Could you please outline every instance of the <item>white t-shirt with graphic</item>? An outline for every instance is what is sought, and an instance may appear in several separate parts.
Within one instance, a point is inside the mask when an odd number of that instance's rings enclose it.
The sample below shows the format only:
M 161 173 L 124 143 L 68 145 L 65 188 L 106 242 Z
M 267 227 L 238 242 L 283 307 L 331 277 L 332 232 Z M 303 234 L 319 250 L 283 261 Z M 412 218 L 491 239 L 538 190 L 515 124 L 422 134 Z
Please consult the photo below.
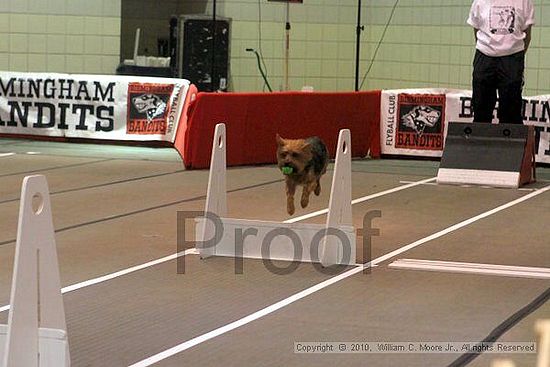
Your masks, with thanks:
M 525 31 L 529 26 L 534 24 L 534 8 L 531 0 L 474 0 L 470 12 L 467 23 L 478 30 L 476 48 L 484 54 L 490 56 L 507 56 L 524 50 L 525 46 L 524 41 L 526 35 Z

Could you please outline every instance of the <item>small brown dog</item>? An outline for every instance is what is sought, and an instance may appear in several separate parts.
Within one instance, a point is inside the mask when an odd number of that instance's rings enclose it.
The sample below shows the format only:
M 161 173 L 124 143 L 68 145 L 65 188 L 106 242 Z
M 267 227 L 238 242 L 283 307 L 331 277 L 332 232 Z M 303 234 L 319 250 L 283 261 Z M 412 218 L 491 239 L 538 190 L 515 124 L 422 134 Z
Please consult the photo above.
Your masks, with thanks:
M 295 213 L 294 200 L 294 196 L 297 185 L 303 186 L 303 190 L 301 198 L 301 205 L 303 209 L 308 205 L 311 192 L 318 196 L 321 192 L 320 177 L 325 174 L 328 162 L 328 154 L 326 146 L 321 139 L 317 137 L 313 137 L 305 139 L 283 139 L 277 133 L 276 140 L 278 145 L 277 154 L 277 158 L 278 166 L 285 176 L 287 201 L 287 212 L 291 215 Z

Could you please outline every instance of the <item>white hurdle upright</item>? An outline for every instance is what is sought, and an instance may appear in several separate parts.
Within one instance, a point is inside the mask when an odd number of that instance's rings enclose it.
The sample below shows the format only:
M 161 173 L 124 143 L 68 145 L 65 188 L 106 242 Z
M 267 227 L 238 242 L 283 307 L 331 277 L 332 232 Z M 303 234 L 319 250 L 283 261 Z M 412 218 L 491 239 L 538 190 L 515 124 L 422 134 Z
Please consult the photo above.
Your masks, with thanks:
M 340 131 L 330 198 L 328 215 L 326 224 L 290 223 L 231 218 L 227 218 L 226 169 L 226 131 L 224 123 L 216 125 L 213 143 L 205 211 L 221 218 L 217 228 L 214 221 L 204 218 L 197 219 L 196 232 L 197 248 L 202 259 L 213 256 L 237 257 L 306 262 L 319 262 L 324 266 L 339 264 L 352 265 L 356 264 L 356 246 L 355 229 L 352 223 L 351 198 L 351 138 L 350 131 L 346 129 Z M 204 245 L 204 240 L 216 239 L 214 246 Z
M 550 319 L 538 319 L 535 324 L 535 330 L 538 337 L 539 338 L 538 349 L 537 367 L 550 367 Z
M 43 175 L 25 177 L 22 188 L 12 285 L 10 301 L 10 311 L 7 325 L 0 325 L 0 367 L 70 367 L 70 359 L 65 316 L 61 290 L 58 261 L 52 220 L 48 184 Z
M 535 323 L 535 332 L 537 336 L 538 340 L 537 351 L 537 362 L 536 367 L 550 367 L 550 319 L 538 319 Z M 492 361 L 490 367 L 514 367 L 516 366 L 513 360 L 509 359 L 497 359 Z

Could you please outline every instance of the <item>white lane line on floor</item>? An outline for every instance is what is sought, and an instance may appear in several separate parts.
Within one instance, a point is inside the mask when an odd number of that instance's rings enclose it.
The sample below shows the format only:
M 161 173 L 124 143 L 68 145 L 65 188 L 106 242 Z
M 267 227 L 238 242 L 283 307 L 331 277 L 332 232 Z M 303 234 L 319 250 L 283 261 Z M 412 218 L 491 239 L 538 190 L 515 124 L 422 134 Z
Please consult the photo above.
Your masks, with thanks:
M 202 343 L 240 327 L 272 313 L 301 299 L 359 272 L 363 270 L 363 266 L 358 266 L 337 276 L 331 278 L 318 284 L 293 295 L 236 321 L 201 335 L 169 349 L 131 365 L 130 367 L 145 367 L 161 361 Z
M 13 152 L 9 152 L 7 153 L 0 153 L 0 158 L 11 156 L 17 154 Z
M 394 257 L 400 254 L 430 241 L 438 238 L 471 224 L 479 220 L 487 217 L 537 196 L 549 190 L 550 190 L 550 185 L 549 185 L 535 191 L 495 208 L 463 221 L 426 237 L 404 246 L 378 258 L 372 261 L 371 264 L 375 265 Z
M 432 178 L 416 181 L 407 182 L 407 184 L 383 191 L 369 195 L 365 196 L 352 200 L 352 205 L 360 203 L 390 194 L 421 185 L 424 185 L 428 183 L 436 180 L 436 177 L 432 177 Z M 282 223 L 293 223 L 328 213 L 328 208 L 320 210 L 314 212 L 297 217 L 286 220 Z
M 362 271 L 365 266 L 357 266 L 339 275 L 317 284 L 269 306 L 233 322 L 196 337 L 143 360 L 130 365 L 129 367 L 146 367 L 182 352 L 190 348 L 233 330 L 259 319 L 293 303 L 314 293 Z M 507 203 L 449 227 L 443 230 L 407 245 L 371 261 L 370 265 L 376 265 L 413 248 L 473 223 L 481 219 L 489 216 L 537 196 L 550 189 L 550 185 L 540 190 L 533 192 Z
M 189 249 L 182 252 L 170 255 L 145 263 L 128 268 L 112 273 L 75 284 L 64 287 L 61 289 L 61 293 L 63 294 L 74 291 L 79 289 L 97 284 L 111 280 L 119 277 L 163 263 L 169 261 L 174 260 L 181 256 L 188 255 L 195 255 L 199 252 L 194 248 L 193 249 Z M 10 309 L 10 305 L 7 305 L 0 307 L 0 312 L 6 311 Z
M 173 254 L 168 256 L 129 268 L 86 281 L 62 288 L 62 293 L 65 293 L 103 282 L 140 270 L 168 261 L 173 260 L 182 255 L 183 254 Z M 353 200 L 352 204 L 365 201 L 374 198 L 390 194 L 434 180 L 435 178 L 427 179 L 397 187 Z M 323 214 L 328 212 L 328 209 L 326 209 L 291 219 L 288 223 L 291 223 L 303 220 Z M 198 254 L 197 249 L 190 249 L 185 251 L 185 254 Z M 11 305 L 6 305 L 1 307 L 0 308 L 0 312 L 8 311 Z
M 438 186 L 437 182 L 425 182 L 427 183 L 422 183 L 422 185 L 433 186 Z M 415 181 L 401 180 L 398 182 L 401 184 L 409 184 L 414 182 Z
M 420 270 L 442 272 L 462 273 L 473 274 L 501 276 L 526 278 L 545 279 L 550 279 L 550 268 L 501 265 L 477 263 L 454 262 L 446 261 L 425 260 L 417 259 L 398 259 L 387 266 L 391 268 L 411 270 Z
M 497 187 L 488 186 L 482 185 L 484 186 L 476 185 L 460 184 L 462 185 L 455 185 L 453 186 L 467 188 L 476 187 L 480 188 L 489 189 L 495 188 Z M 525 191 L 535 191 L 538 189 L 534 188 L 519 188 L 516 190 Z M 425 183 L 422 185 L 436 186 L 440 185 L 435 182 L 427 182 L 429 183 Z M 402 184 L 413 183 L 413 181 L 401 180 L 398 182 Z

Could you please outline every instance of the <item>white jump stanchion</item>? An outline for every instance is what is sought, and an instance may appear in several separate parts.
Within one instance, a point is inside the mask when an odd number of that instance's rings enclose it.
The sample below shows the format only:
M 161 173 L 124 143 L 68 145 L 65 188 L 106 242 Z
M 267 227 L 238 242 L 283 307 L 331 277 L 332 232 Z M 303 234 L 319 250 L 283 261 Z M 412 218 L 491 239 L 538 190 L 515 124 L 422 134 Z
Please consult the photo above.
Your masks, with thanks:
M 328 228 L 339 228 L 343 226 L 352 226 L 351 189 L 351 135 L 349 129 L 340 130 L 339 136 L 333 177 L 326 226 Z M 343 248 L 340 244 L 340 239 L 329 233 L 321 246 L 321 262 L 324 266 L 328 266 L 338 264 L 340 259 L 344 256 Z M 354 252 L 353 256 L 355 259 L 355 246 L 349 248 Z
M 225 124 L 217 124 L 215 130 L 212 148 L 210 169 L 205 208 L 205 213 L 212 213 L 220 217 L 225 217 L 227 213 L 226 184 L 226 133 Z M 198 228 L 200 236 L 198 238 L 202 241 L 213 238 L 216 230 L 212 221 L 207 220 L 199 223 Z M 215 255 L 215 246 L 201 247 L 197 246 L 201 258 L 206 258 Z
M 7 325 L 0 325 L 0 367 L 70 367 L 70 359 L 64 308 L 62 297 L 58 263 L 47 180 L 41 175 L 25 177 L 22 189 L 10 304 L 10 311 Z
M 537 362 L 537 367 L 550 367 L 550 319 L 542 319 L 536 321 L 535 326 L 536 333 L 539 339 L 537 351 L 538 351 Z
M 202 258 L 217 256 L 308 262 L 320 262 L 325 266 L 335 264 L 354 265 L 356 260 L 356 248 L 355 229 L 352 225 L 351 208 L 351 139 L 349 130 L 341 130 L 339 137 L 327 224 L 290 223 L 232 218 L 227 218 L 226 179 L 226 147 L 225 124 L 218 124 L 215 130 L 205 211 L 221 218 L 217 228 L 213 221 L 206 218 L 197 219 L 196 237 L 198 241 L 197 248 Z M 215 245 L 203 245 L 202 241 L 216 239 Z M 345 252 L 343 246 L 350 246 Z
M 540 319 L 535 322 L 535 332 L 538 338 L 537 353 L 537 362 L 536 367 L 550 367 L 550 319 Z M 515 365 L 512 360 L 507 359 L 505 360 L 495 360 L 491 363 L 491 367 L 514 367 Z

